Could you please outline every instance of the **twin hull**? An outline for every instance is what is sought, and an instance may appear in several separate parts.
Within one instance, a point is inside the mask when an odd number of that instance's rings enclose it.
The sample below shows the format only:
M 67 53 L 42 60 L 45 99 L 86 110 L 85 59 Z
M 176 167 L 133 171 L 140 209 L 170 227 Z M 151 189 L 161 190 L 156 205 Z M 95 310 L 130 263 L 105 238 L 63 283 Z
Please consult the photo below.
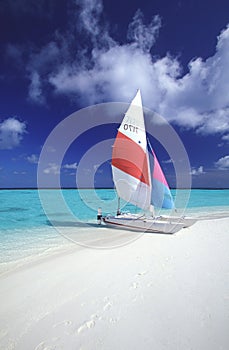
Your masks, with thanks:
M 170 222 L 167 220 L 158 219 L 154 218 L 147 218 L 144 216 L 140 217 L 136 215 L 132 214 L 128 215 L 127 213 L 123 215 L 111 216 L 104 217 L 103 220 L 107 226 L 114 227 L 136 231 L 156 233 L 165 233 L 172 234 L 177 232 L 183 228 L 185 224 L 178 222 Z

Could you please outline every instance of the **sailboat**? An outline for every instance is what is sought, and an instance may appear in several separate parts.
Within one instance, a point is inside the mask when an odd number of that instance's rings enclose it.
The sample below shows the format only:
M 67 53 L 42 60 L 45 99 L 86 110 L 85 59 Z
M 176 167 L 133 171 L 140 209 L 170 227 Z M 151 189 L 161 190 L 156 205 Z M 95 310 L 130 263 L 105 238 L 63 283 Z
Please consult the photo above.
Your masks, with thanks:
M 143 111 L 142 100 L 140 90 L 138 90 L 125 115 L 120 126 L 113 146 L 112 159 L 111 163 L 113 179 L 119 199 L 117 214 L 103 217 L 103 222 L 108 226 L 143 232 L 162 233 L 173 233 L 177 232 L 183 228 L 189 226 L 196 221 L 192 218 L 185 218 L 165 216 L 154 216 L 154 206 L 164 208 L 172 209 L 174 205 L 173 199 L 168 184 L 155 154 L 155 153 L 150 145 L 153 162 L 151 172 Z M 144 214 L 121 213 L 120 208 L 120 198 L 130 203 L 143 210 Z

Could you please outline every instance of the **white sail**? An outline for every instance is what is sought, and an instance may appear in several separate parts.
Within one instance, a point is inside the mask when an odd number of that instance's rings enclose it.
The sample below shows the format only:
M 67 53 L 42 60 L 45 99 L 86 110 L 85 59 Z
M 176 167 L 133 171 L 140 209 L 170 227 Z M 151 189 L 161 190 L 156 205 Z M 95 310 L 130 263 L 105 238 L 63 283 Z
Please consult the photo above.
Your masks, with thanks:
M 154 216 L 147 217 L 143 214 L 140 215 L 128 213 L 121 213 L 118 205 L 118 211 L 116 216 L 109 215 L 103 218 L 103 222 L 108 226 L 122 228 L 136 231 L 158 233 L 173 233 L 177 232 L 183 228 L 191 225 L 196 221 L 192 218 L 183 218 L 171 216 L 162 216 L 158 217 L 154 215 L 154 210 L 153 205 L 168 208 L 173 208 L 173 202 L 167 182 L 152 147 L 151 149 L 153 161 L 151 174 L 150 169 L 144 120 L 141 96 L 139 90 L 126 113 L 120 126 L 114 143 L 112 155 L 112 170 L 114 183 L 119 196 L 126 201 L 135 205 L 142 209 L 151 211 Z
M 118 133 L 113 147 L 112 160 L 112 170 L 114 183 L 119 196 L 126 201 L 138 206 L 143 209 L 149 209 L 151 198 L 151 180 L 148 157 L 146 136 L 143 112 L 140 90 L 139 90 L 131 103 L 118 130 Z

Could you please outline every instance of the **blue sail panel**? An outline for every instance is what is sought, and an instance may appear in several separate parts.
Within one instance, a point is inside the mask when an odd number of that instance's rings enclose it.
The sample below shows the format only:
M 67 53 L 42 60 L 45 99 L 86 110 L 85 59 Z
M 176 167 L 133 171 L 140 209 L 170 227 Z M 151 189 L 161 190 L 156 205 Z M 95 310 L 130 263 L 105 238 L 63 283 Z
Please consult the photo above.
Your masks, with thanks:
M 152 179 L 152 184 L 151 203 L 152 205 L 159 208 L 171 209 L 174 208 L 174 202 L 169 188 L 166 186 L 163 183 L 156 179 Z
M 174 203 L 170 190 L 169 186 L 162 170 L 154 151 L 153 150 L 149 142 L 148 140 L 151 152 L 150 159 L 150 164 L 152 172 L 151 173 L 151 181 L 152 185 L 151 200 L 151 204 L 156 207 L 161 208 L 170 209 L 174 208 Z

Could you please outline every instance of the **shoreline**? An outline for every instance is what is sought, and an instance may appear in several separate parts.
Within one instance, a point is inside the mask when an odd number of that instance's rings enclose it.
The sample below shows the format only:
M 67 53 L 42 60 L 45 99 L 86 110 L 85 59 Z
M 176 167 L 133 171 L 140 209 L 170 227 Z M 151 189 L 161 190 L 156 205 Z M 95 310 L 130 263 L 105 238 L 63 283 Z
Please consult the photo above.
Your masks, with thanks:
M 89 222 L 89 226 L 84 229 L 80 229 L 79 227 L 72 225 L 72 227 L 54 227 L 52 226 L 31 228 L 31 233 L 37 230 L 39 234 L 45 231 L 44 240 L 47 239 L 47 235 L 51 234 L 46 244 L 43 244 L 42 235 L 36 243 L 36 245 L 27 248 L 25 255 L 15 257 L 12 256 L 4 261 L 4 255 L 2 255 L 2 260 L 0 263 L 0 278 L 3 275 L 27 264 L 59 253 L 64 252 L 76 244 L 80 247 L 88 247 L 88 243 L 90 248 L 103 249 L 103 247 L 98 247 L 97 245 L 90 247 L 90 235 L 93 240 L 97 240 L 97 235 L 101 233 L 100 229 L 106 231 L 105 236 L 113 231 L 113 239 L 116 237 L 118 232 L 122 232 L 122 236 L 129 236 L 133 237 L 133 241 L 138 238 L 146 233 L 133 232 L 126 230 L 122 230 L 109 228 L 104 225 L 97 226 L 96 220 Z M 198 218 L 198 221 L 204 221 L 225 219 L 229 218 L 229 207 L 221 207 L 217 212 L 213 206 L 211 213 L 210 207 L 207 207 L 205 212 L 202 207 L 201 212 L 195 208 L 187 210 L 186 215 L 190 215 L 194 218 Z M 15 254 L 18 249 L 12 249 L 11 255 Z M 74 240 L 79 236 L 79 242 Z M 25 229 L 18 229 L 23 233 Z M 107 249 L 113 248 L 108 245 Z M 78 234 L 76 231 L 82 231 Z M 183 228 L 182 232 L 186 233 Z M 163 212 L 158 215 L 163 215 Z M 51 244 L 49 243 L 51 238 Z M 89 244 L 87 241 L 89 238 Z M 100 240 L 99 236 L 98 240 Z
M 174 235 L 145 234 L 130 243 L 114 249 L 96 249 L 73 246 L 42 258 L 22 266 L 15 270 L 0 276 L 0 295 L 1 301 L 0 324 L 0 346 L 6 349 L 34 349 L 38 350 L 49 349 L 108 349 L 115 350 L 121 348 L 171 350 L 196 348 L 194 350 L 228 348 L 229 338 L 227 327 L 229 320 L 229 300 L 228 296 L 229 280 L 228 267 L 229 217 L 219 219 L 200 221 L 189 228 L 183 229 Z M 118 229 L 109 236 L 102 234 L 99 241 L 103 244 L 122 242 L 125 237 Z M 90 237 L 92 243 L 95 237 Z

